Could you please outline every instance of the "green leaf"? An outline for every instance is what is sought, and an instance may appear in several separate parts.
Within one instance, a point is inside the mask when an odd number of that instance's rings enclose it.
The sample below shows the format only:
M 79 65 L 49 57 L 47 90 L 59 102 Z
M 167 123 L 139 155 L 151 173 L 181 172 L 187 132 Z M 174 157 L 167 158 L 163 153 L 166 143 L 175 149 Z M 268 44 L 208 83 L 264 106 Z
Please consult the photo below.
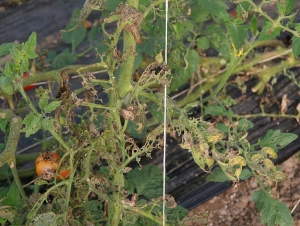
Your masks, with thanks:
M 213 104 L 209 105 L 205 108 L 204 112 L 205 114 L 206 115 L 222 116 L 226 116 L 228 114 L 225 108 L 221 106 Z
M 143 27 L 143 29 L 147 34 L 147 38 L 144 42 L 143 44 L 138 44 L 137 46 L 141 45 L 142 52 L 144 52 L 148 55 L 152 57 L 153 57 L 158 53 L 163 50 L 165 42 L 165 24 L 163 20 L 158 20 L 151 26 L 147 26 Z
M 136 121 L 137 122 L 133 122 L 130 120 L 129 119 L 127 131 L 129 132 L 132 137 L 139 139 L 141 139 L 146 136 L 147 132 L 147 129 L 143 123 Z
M 287 0 L 283 2 L 279 2 L 277 5 L 278 13 L 282 15 L 287 15 L 291 13 L 293 9 L 295 4 L 295 0 Z
M 292 49 L 294 54 L 296 58 L 298 58 L 300 54 L 300 38 L 295 36 L 293 36 L 292 39 Z
M 206 177 L 206 181 L 215 182 L 221 182 L 230 181 L 229 179 L 224 172 L 220 167 L 217 167 L 216 169 L 211 172 L 213 173 L 211 173 Z
M 284 15 L 285 14 L 284 10 L 285 12 L 285 8 L 282 2 L 279 2 L 277 5 L 277 9 L 279 10 L 277 10 L 279 14 Z
M 162 107 L 161 107 L 154 103 L 151 107 L 150 110 L 150 112 L 155 119 L 157 119 L 157 121 L 162 121 L 163 119 L 163 111 Z
M 286 146 L 298 138 L 299 137 L 295 134 L 289 133 L 281 133 L 281 131 L 279 130 L 268 130 L 266 135 L 262 138 L 260 138 L 258 142 L 261 148 L 266 147 L 270 147 L 276 152 L 280 149 L 284 148 Z
M 228 23 L 227 26 L 228 30 L 230 34 L 234 44 L 237 50 L 239 50 L 242 46 L 246 37 L 248 29 L 248 26 L 246 25 L 237 25 L 233 23 Z
M 0 131 L 1 129 L 4 133 L 6 128 L 8 121 L 9 123 L 9 120 L 5 118 L 0 118 Z
M 87 38 L 89 42 L 90 40 L 90 42 L 94 40 L 101 32 L 102 31 L 101 27 L 99 27 L 93 26 L 89 32 L 88 33 Z
M 29 137 L 31 135 L 36 133 L 41 127 L 42 116 L 41 114 L 37 114 L 37 115 L 32 112 L 31 112 L 24 118 L 23 123 L 25 126 L 22 130 L 22 132 L 25 132 L 25 137 Z
M 173 27 L 177 37 L 177 39 L 181 39 L 181 40 L 189 34 L 189 33 L 194 31 L 194 23 L 190 20 L 186 20 L 182 21 L 176 21 L 178 22 L 174 24 Z
M 37 37 L 36 32 L 32 32 L 32 33 L 29 38 L 27 42 L 26 42 L 22 45 L 22 49 L 25 54 L 29 59 L 33 59 L 39 56 L 35 53 L 37 42 Z
M 5 199 L 10 188 L 6 186 L 1 186 L 0 189 L 0 200 L 3 200 L 1 201 L 0 202 L 0 203 Z M 6 163 L 4 166 L 5 166 L 5 165 L 9 167 Z M 0 168 L 3 169 L 3 167 Z
M 273 24 L 270 22 L 266 22 L 263 27 L 262 31 L 260 33 L 258 40 L 260 41 L 273 39 L 280 35 L 281 28 L 273 28 Z
M 85 38 L 86 34 L 86 30 L 84 27 L 84 25 L 80 25 L 80 27 L 77 27 L 80 16 L 80 10 L 77 8 L 73 11 L 71 20 L 69 23 L 66 27 L 66 32 L 62 33 L 62 37 L 65 42 L 68 43 L 72 44 L 72 52 L 73 54 L 76 48 Z
M 282 226 L 292 226 L 293 224 L 292 215 L 291 217 L 291 212 L 287 206 L 280 202 L 274 199 L 264 190 L 260 189 L 260 190 L 256 191 L 252 194 L 252 198 L 256 205 L 257 210 L 261 213 L 260 222 L 262 224 L 266 224 L 269 226 L 273 226 L 277 225 Z
M 6 77 L 10 77 L 15 78 L 16 76 L 15 72 L 14 63 L 12 62 L 7 62 L 6 61 L 4 70 L 4 74 Z
M 46 91 L 44 91 L 41 98 L 38 103 L 40 109 L 43 110 L 47 107 L 49 99 L 48 93 L 47 89 Z
M 10 54 L 13 60 L 18 64 L 20 64 L 24 56 L 24 55 L 20 49 L 20 45 L 13 45 L 11 49 L 10 50 Z
M 207 37 L 203 36 L 197 39 L 197 46 L 201 49 L 205 50 L 209 48 L 210 47 L 209 43 L 209 39 Z
M 99 173 L 103 175 L 107 178 L 109 178 L 110 172 L 110 170 L 108 166 L 101 166 L 99 170 Z
M 228 7 L 224 1 L 222 0 L 208 0 L 210 1 L 204 0 L 198 0 L 199 5 L 206 11 L 210 13 L 212 15 L 216 17 L 224 18 L 227 14 L 227 11 Z
M 144 59 L 141 48 L 140 49 L 140 45 L 138 45 L 136 49 L 136 54 L 137 52 L 134 63 L 133 71 L 135 71 L 140 67 L 143 62 Z
M 285 15 L 287 15 L 291 13 L 295 6 L 295 0 L 286 0 L 286 3 L 285 1 L 286 8 Z
M 246 131 L 252 128 L 253 128 L 254 124 L 250 121 L 246 119 L 242 119 L 240 120 L 239 120 L 238 124 L 238 128 L 242 130 Z
M 231 47 L 231 43 L 230 43 L 228 38 L 225 33 L 224 30 L 221 26 L 216 24 L 211 24 L 213 25 L 209 25 L 204 31 L 204 33 L 208 38 L 212 47 L 213 48 L 223 55 L 224 58 L 229 59 L 230 57 Z
M 48 63 L 52 63 L 55 58 L 57 55 L 55 51 L 51 50 L 50 50 L 47 55 L 46 62 Z
M 240 177 L 241 180 L 245 180 L 249 179 L 252 175 L 251 171 L 248 169 L 243 169 L 241 174 Z
M 300 31 L 300 23 L 294 23 L 294 27 L 296 31 Z
M 251 31 L 253 35 L 256 35 L 258 30 L 258 21 L 256 15 L 254 14 L 251 19 L 250 27 L 250 31 Z
M 12 95 L 14 93 L 14 89 L 12 83 L 11 84 L 12 80 L 12 77 L 7 77 L 3 76 L 1 77 L 0 78 L 0 85 L 1 89 L 5 94 Z
M 54 126 L 55 120 L 48 117 L 44 119 L 43 118 L 42 125 L 45 130 L 53 130 L 54 128 Z
M 194 50 L 188 50 L 184 58 L 187 65 L 183 68 L 184 67 L 180 67 L 178 73 L 177 71 L 177 75 L 173 77 L 170 87 L 170 91 L 174 91 L 183 85 L 184 85 L 197 69 L 199 64 L 200 58 L 198 53 Z
M 56 56 L 53 60 L 53 61 L 52 65 L 51 65 L 53 69 L 59 69 L 64 67 L 70 65 L 75 62 L 77 58 L 75 54 L 70 53 L 69 51 L 64 51 Z
M 102 218 L 103 214 L 103 204 L 98 200 L 89 200 L 88 202 L 88 206 L 89 214 L 91 214 L 91 218 L 97 222 L 99 222 L 104 219 Z
M 228 131 L 228 126 L 227 126 L 223 123 L 217 123 L 216 126 L 217 129 L 224 133 L 227 133 Z
M 0 206 L 4 206 L 19 207 L 21 204 L 21 199 L 19 191 L 17 186 L 15 182 L 13 183 L 12 183 L 6 196 L 6 198 L 0 200 Z
M 0 167 L 0 175 L 1 177 L 5 177 L 10 178 L 8 177 L 12 176 L 11 170 L 9 165 L 8 164 L 4 164 L 4 165 Z M 4 196 L 4 194 L 0 194 L 0 200 L 4 197 L 6 197 L 7 191 L 6 192 Z
M 22 60 L 20 66 L 20 72 L 23 73 L 28 71 L 29 69 L 29 60 L 27 56 L 25 55 Z
M 30 226 L 46 226 L 44 225 L 53 226 L 57 226 L 56 219 L 56 214 L 53 212 L 47 212 L 45 213 L 37 214 L 34 219 Z
M 0 57 L 3 56 L 8 55 L 10 52 L 10 48 L 11 50 L 12 46 L 17 45 L 19 44 L 11 43 L 6 43 L 1 45 L 0 46 Z
M 6 225 L 8 218 L 7 220 L 6 216 L 2 216 L 5 214 L 0 214 L 0 225 Z M 3 210 L 2 212 L 4 212 Z
M 113 12 L 115 9 L 120 3 L 126 1 L 124 0 L 109 0 L 111 1 L 107 1 L 106 6 L 106 12 L 109 13 Z
M 51 101 L 53 102 L 49 102 L 51 103 L 49 104 L 43 109 L 45 113 L 49 113 L 55 110 L 56 110 L 56 109 L 59 105 L 60 107 L 61 101 Z
M 137 195 L 142 195 L 150 199 L 155 198 L 156 198 L 162 195 L 162 170 L 157 167 L 153 165 L 147 165 L 140 168 L 142 169 L 136 168 L 132 170 L 126 174 L 126 177 L 130 186 L 135 188 L 136 190 Z

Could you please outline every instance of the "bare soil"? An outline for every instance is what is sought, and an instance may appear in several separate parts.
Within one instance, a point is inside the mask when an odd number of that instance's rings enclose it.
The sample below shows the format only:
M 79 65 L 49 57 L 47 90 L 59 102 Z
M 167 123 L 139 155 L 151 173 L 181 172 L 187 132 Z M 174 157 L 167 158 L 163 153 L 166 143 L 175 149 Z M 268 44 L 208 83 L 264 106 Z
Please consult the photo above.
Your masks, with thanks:
M 202 219 L 196 222 L 185 224 L 189 226 L 207 225 L 212 226 L 258 226 L 262 225 L 259 220 L 260 216 L 255 207 L 255 203 L 250 199 L 253 192 L 259 189 L 259 186 L 253 177 L 247 181 L 241 182 L 225 192 L 190 211 L 188 216 L 192 218 L 202 216 Z M 279 166 L 288 176 L 287 180 L 277 184 L 272 191 L 275 196 L 292 210 L 296 205 L 300 197 L 300 159 L 298 153 Z M 300 226 L 300 203 L 295 209 L 292 216 L 293 216 L 294 226 Z

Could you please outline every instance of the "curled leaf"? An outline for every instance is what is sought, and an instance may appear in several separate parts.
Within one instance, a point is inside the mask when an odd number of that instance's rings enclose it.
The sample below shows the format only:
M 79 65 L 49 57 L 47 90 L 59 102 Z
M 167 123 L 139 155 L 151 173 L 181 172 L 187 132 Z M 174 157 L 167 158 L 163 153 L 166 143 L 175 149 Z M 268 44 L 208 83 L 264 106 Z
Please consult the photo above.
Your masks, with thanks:
M 275 159 L 277 158 L 277 154 L 276 153 L 272 148 L 268 147 L 264 147 L 263 149 L 262 147 L 261 153 L 266 157 L 270 158 Z

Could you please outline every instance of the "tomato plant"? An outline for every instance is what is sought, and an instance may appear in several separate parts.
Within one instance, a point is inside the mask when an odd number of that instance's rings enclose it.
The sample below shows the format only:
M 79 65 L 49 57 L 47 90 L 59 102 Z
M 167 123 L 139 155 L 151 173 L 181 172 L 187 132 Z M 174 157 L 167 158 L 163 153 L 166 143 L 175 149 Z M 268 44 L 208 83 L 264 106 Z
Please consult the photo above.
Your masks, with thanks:
M 187 210 L 177 204 L 171 195 L 163 196 L 163 177 L 160 168 L 151 165 L 143 166 L 142 158 L 151 156 L 153 150 L 162 149 L 164 108 L 166 103 L 166 131 L 193 160 L 202 172 L 210 173 L 209 181 L 231 181 L 235 184 L 252 176 L 259 180 L 260 190 L 253 194 L 263 221 L 273 226 L 274 217 L 279 225 L 291 225 L 292 219 L 289 209 L 282 203 L 274 199 L 267 190 L 287 177 L 272 161 L 277 158 L 278 151 L 297 139 L 297 135 L 269 129 L 265 136 L 259 138 L 255 144 L 247 139 L 254 126 L 250 119 L 255 117 L 286 118 L 299 121 L 299 107 L 288 113 L 287 106 L 288 100 L 283 101 L 281 112 L 267 113 L 262 105 L 260 113 L 243 114 L 236 112 L 235 106 L 242 98 L 231 97 L 227 92 L 229 86 L 238 87 L 240 93 L 245 94 L 249 73 L 257 73 L 258 82 L 251 90 L 259 95 L 269 88 L 273 75 L 299 65 L 300 43 L 299 24 L 294 22 L 296 13 L 293 9 L 294 0 L 281 1 L 278 5 L 278 19 L 272 19 L 262 8 L 267 0 L 257 5 L 251 0 L 235 0 L 236 9 L 229 11 L 227 1 L 183 0 L 169 1 L 168 26 L 165 30 L 166 23 L 164 1 L 134 0 L 86 1 L 81 10 L 75 8 L 69 23 L 61 34 L 62 40 L 69 46 L 65 50 L 46 55 L 51 67 L 43 68 L 32 76 L 28 76 L 29 62 L 34 59 L 38 61 L 37 35 L 34 31 L 26 42 L 0 45 L 0 55 L 12 56 L 1 69 L 0 88 L 4 98 L 11 98 L 15 92 L 20 92 L 27 105 L 23 108 L 0 110 L 1 128 L 7 135 L 4 151 L 0 155 L 0 167 L 9 164 L 14 180 L 5 197 L 0 202 L 9 214 L 0 217 L 0 223 L 13 222 L 20 225 L 162 225 L 165 218 L 167 225 L 184 225 Z M 37 133 L 43 134 L 43 150 L 62 150 L 63 158 L 55 152 L 43 152 L 35 161 L 36 175 L 50 181 L 41 180 L 24 190 L 17 171 L 15 154 L 20 133 L 24 133 L 25 139 L 29 139 Z M 57 94 L 44 87 L 37 88 L 35 97 L 29 97 L 18 80 L 23 75 L 26 82 L 53 81 Z M 292 34 L 292 46 L 285 48 L 274 39 L 283 29 Z M 93 64 L 77 65 L 76 60 L 86 53 L 97 56 Z M 99 11 L 100 20 L 85 27 L 92 11 Z M 281 64 L 262 66 L 261 62 L 268 62 L 280 55 Z M 79 89 L 71 84 L 73 74 L 81 80 Z M 272 47 L 269 53 L 260 52 L 256 49 L 265 45 Z M 263 28 L 259 27 L 258 17 L 265 18 Z M 166 100 L 161 93 L 162 87 L 168 88 Z M 13 196 L 23 205 L 16 205 L 11 201 Z M 267 203 L 258 202 L 263 196 Z M 209 56 L 211 50 L 218 54 Z M 295 77 L 289 77 L 297 85 Z M 164 52 L 168 57 L 163 60 Z M 186 86 L 191 89 L 182 91 Z

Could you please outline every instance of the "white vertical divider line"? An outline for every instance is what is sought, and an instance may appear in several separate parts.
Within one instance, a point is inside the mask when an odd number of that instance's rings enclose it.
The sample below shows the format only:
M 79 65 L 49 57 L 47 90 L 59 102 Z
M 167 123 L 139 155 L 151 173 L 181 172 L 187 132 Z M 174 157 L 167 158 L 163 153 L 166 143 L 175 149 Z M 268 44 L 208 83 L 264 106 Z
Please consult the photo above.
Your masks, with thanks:
M 165 226 L 166 220 L 165 210 L 166 208 L 166 145 L 167 125 L 167 86 L 165 83 L 164 88 L 164 125 L 163 138 L 164 142 L 163 155 L 163 226 Z M 168 34 L 168 0 L 166 0 L 165 3 L 165 51 L 165 55 L 164 59 L 166 64 L 167 64 L 167 54 Z

